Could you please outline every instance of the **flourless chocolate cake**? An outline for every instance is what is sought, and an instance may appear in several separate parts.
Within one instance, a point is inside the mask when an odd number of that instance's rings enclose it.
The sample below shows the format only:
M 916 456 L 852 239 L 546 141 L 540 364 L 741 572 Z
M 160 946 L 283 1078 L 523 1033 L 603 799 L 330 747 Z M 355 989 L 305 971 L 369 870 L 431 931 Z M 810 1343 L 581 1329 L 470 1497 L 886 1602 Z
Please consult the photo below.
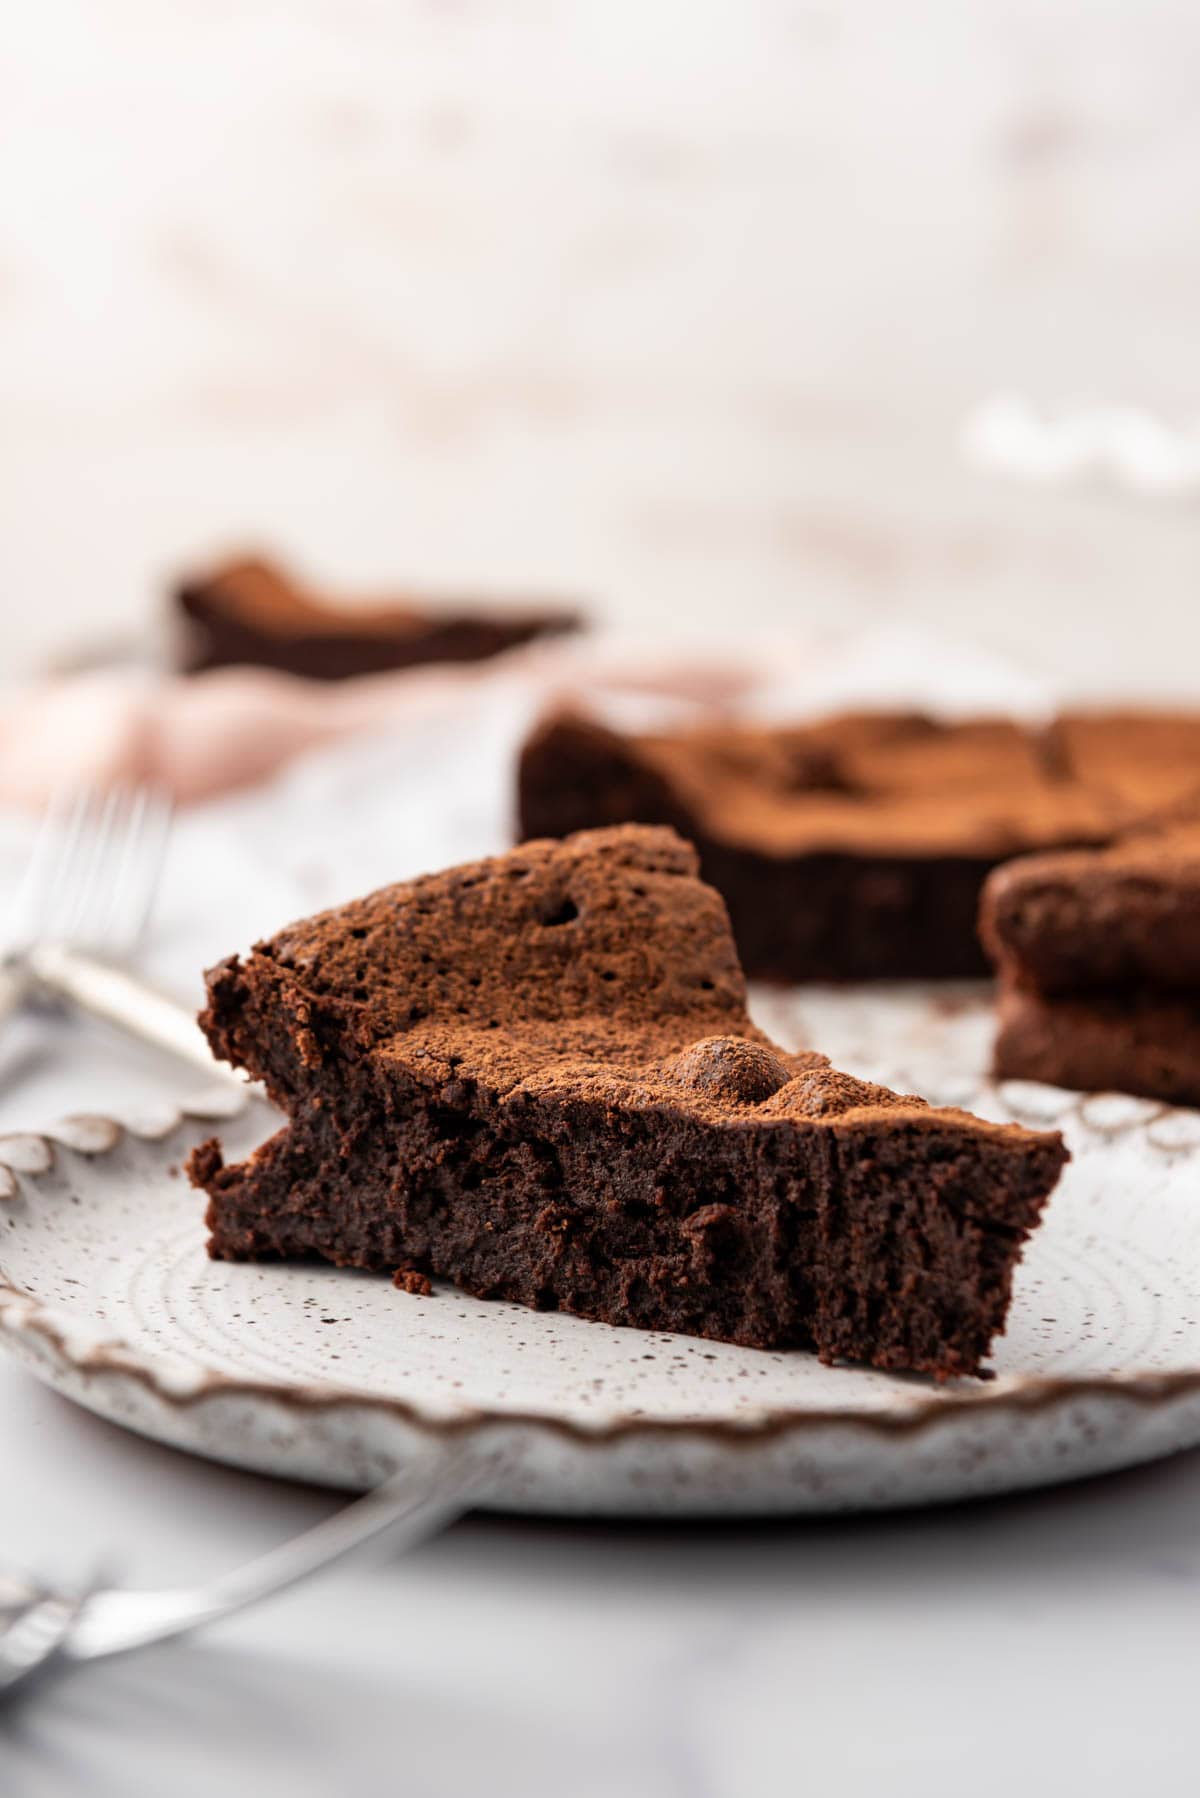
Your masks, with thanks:
M 333 603 L 269 562 L 246 557 L 180 584 L 175 597 L 184 624 L 180 636 L 181 663 L 187 673 L 243 663 L 263 666 L 317 680 L 331 680 L 431 663 L 480 661 L 538 638 L 579 628 L 579 614 L 566 609 L 539 608 L 490 610 L 477 605 L 411 603 L 376 605 Z
M 726 898 L 743 965 L 752 977 L 785 981 L 968 977 L 988 971 L 976 930 L 980 890 L 993 867 L 1023 852 L 1106 844 L 1131 823 L 1200 783 L 1200 718 L 1151 714 L 1068 715 L 1039 730 L 1001 719 L 946 723 L 911 713 L 850 714 L 795 728 L 760 728 L 728 722 L 657 735 L 624 735 L 580 714 L 559 714 L 536 726 L 522 750 L 518 780 L 519 834 L 537 837 L 627 821 L 671 825 L 697 845 L 703 874 Z
M 1139 830 L 1108 850 L 1022 858 L 995 872 L 984 887 L 980 930 L 1000 977 L 999 1023 L 994 1062 L 999 1075 L 1033 1079 L 1081 1090 L 1121 1090 L 1174 1103 L 1200 1104 L 1200 813 Z
M 698 879 L 695 852 L 667 829 L 626 827 L 525 844 L 509 855 L 389 888 L 293 927 L 212 969 L 202 1024 L 216 1053 L 263 1080 L 289 1122 L 244 1164 L 226 1167 L 215 1140 L 193 1154 L 191 1178 L 209 1194 L 210 1253 L 227 1258 L 320 1256 L 341 1265 L 391 1271 L 416 1290 L 428 1275 L 448 1277 L 469 1292 L 623 1325 L 685 1332 L 757 1347 L 815 1348 L 820 1355 L 945 1376 L 974 1373 L 1005 1320 L 1015 1264 L 1067 1157 L 1060 1138 L 933 1107 L 836 1072 L 819 1053 L 783 1054 L 752 1025 L 723 901 Z

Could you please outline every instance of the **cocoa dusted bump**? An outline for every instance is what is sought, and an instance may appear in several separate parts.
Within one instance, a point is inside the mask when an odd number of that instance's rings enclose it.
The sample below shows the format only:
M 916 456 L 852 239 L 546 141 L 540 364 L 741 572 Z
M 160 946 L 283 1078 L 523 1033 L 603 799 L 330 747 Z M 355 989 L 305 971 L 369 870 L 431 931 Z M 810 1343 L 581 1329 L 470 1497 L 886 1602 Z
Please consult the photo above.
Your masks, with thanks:
M 511 854 L 389 888 L 293 927 L 212 969 L 202 1023 L 216 1053 L 264 1080 L 289 1122 L 243 1164 L 226 1167 L 214 1142 L 195 1151 L 189 1173 L 209 1195 L 210 1253 L 227 1258 L 320 1256 L 341 1265 L 389 1271 L 410 1291 L 427 1275 L 448 1277 L 470 1293 L 634 1327 L 686 1332 L 761 1348 L 793 1348 L 942 1377 L 975 1372 L 1005 1320 L 1015 1265 L 1067 1157 L 1060 1138 L 929 1106 L 834 1071 L 819 1053 L 784 1054 L 752 1025 L 723 901 L 698 879 L 695 852 L 668 829 L 626 827 L 525 844 Z

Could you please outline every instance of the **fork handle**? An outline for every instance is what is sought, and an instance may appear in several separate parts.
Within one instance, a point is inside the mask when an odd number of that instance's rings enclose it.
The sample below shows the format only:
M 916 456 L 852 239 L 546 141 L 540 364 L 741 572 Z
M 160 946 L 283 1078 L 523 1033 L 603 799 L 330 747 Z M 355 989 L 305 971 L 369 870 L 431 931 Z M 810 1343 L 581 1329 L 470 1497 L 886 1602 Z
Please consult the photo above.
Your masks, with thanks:
M 481 1450 L 475 1442 L 451 1439 L 451 1444 L 415 1453 L 412 1460 L 384 1483 L 317 1523 L 311 1529 L 206 1586 L 143 1592 L 135 1590 L 98 1591 L 83 1604 L 81 1617 L 63 1644 L 66 1659 L 90 1661 L 176 1637 L 242 1611 L 337 1563 L 357 1547 L 385 1534 L 393 1550 L 414 1548 L 465 1512 L 517 1463 L 513 1449 L 501 1445 Z
M 245 1089 L 250 1084 L 244 1074 L 215 1059 L 192 1014 L 185 1006 L 125 969 L 66 945 L 45 942 L 30 949 L 24 963 L 37 984 L 55 996 L 67 1000 L 87 1012 L 196 1067 L 211 1079 L 222 1079 Z

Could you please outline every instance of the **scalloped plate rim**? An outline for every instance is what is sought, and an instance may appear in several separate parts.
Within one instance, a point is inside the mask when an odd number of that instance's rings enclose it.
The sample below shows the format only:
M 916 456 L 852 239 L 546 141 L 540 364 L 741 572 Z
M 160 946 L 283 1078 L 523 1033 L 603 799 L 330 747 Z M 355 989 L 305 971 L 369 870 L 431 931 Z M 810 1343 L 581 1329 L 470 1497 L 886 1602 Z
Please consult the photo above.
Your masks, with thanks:
M 876 1443 L 910 1442 L 971 1417 L 1039 1413 L 1087 1400 L 1162 1412 L 1200 1395 L 1200 1365 L 1173 1370 L 1127 1369 L 1104 1375 L 1057 1376 L 1008 1374 L 960 1389 L 920 1395 L 902 1409 L 883 1411 L 769 1405 L 736 1419 L 618 1415 L 592 1426 L 553 1412 L 465 1407 L 452 1413 L 427 1411 L 415 1402 L 337 1384 L 238 1377 L 193 1361 L 194 1379 L 186 1390 L 174 1389 L 165 1372 L 171 1362 L 114 1337 L 81 1353 L 72 1350 L 55 1320 L 63 1311 L 0 1277 L 0 1342 L 37 1376 L 61 1390 L 72 1375 L 82 1377 L 90 1394 L 69 1390 L 69 1396 L 111 1418 L 113 1408 L 92 1402 L 90 1387 L 134 1381 L 155 1399 L 181 1414 L 230 1398 L 265 1402 L 301 1416 L 350 1410 L 384 1416 L 423 1436 L 450 1437 L 492 1428 L 538 1433 L 599 1451 L 631 1439 L 653 1437 L 701 1441 L 722 1448 L 743 1448 L 830 1431 L 866 1436 Z M 185 1126 L 230 1117 L 229 1107 L 198 1102 L 178 1106 L 166 1130 L 161 1112 L 150 1129 L 100 1114 L 67 1117 L 45 1129 L 0 1134 L 0 1210 L 19 1195 L 21 1181 L 36 1183 L 54 1173 L 59 1147 L 95 1163 L 130 1139 L 149 1153 L 164 1152 Z M 1122 1128 L 1146 1130 L 1166 1117 L 1195 1115 L 1163 1104 Z M 10 1168 L 4 1150 L 19 1143 L 18 1164 L 36 1142 L 47 1151 L 42 1165 Z M 1135 1455 L 1138 1461 L 1177 1452 L 1186 1442 Z M 1111 1095 L 1059 1095 L 1081 1107 Z M 255 1467 L 256 1460 L 230 1455 L 231 1464 Z M 212 1458 L 210 1449 L 174 1446 Z M 154 1431 L 130 1422 L 137 1432 L 154 1436 Z M 1067 1469 L 1061 1479 L 1088 1476 Z M 1001 1097 L 1005 1082 L 990 1086 Z M 1012 1486 L 1050 1481 L 1013 1481 Z M 986 1490 L 1011 1489 L 1002 1482 Z M 44 1363 L 47 1348 L 55 1366 Z

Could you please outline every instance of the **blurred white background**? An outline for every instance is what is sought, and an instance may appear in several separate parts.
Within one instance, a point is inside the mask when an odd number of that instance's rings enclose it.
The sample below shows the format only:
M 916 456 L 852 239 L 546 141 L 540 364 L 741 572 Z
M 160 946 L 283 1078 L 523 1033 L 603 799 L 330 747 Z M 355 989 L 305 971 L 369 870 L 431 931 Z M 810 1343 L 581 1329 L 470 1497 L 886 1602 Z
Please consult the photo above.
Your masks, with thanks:
M 0 683 L 105 637 L 151 636 L 169 575 L 230 545 L 263 545 L 332 584 L 578 592 L 617 626 L 690 635 L 862 626 L 877 670 L 911 622 L 1092 691 L 1200 695 L 1200 504 L 1006 482 L 962 459 L 962 425 L 990 395 L 1013 390 L 1045 413 L 1098 402 L 1134 404 L 1179 427 L 1200 416 L 1200 6 L 1191 0 L 309 0 L 29 0 L 6 10 L 0 72 Z M 876 1794 L 1194 1793 L 1200 1752 L 1194 1673 L 1200 1558 L 1200 1456 L 1117 1478 L 962 1510 L 779 1528 L 641 1532 L 475 1520 L 412 1561 L 356 1566 L 208 1642 L 53 1688 L 0 1735 L 2 1798 L 143 1792 L 409 1790 L 420 1798 L 565 1789 L 631 1798 L 804 1789 Z M 330 1500 L 186 1460 L 85 1417 L 0 1365 L 0 1531 L 13 1564 L 85 1573 L 107 1544 L 119 1574 L 173 1581 L 233 1564 L 323 1512 Z M 427 786 L 327 760 L 296 830 L 296 806 L 190 814 L 207 854 L 202 881 L 177 862 L 150 968 L 170 979 L 312 905 L 423 854 Z M 9 1054 L 4 1128 L 123 1101 L 172 1072 L 40 1019 Z M 507 805 L 508 769 L 475 720 L 452 741 L 478 764 L 471 803 Z M 970 652 L 929 669 L 945 694 L 962 689 Z M 423 764 L 444 781 L 451 748 L 423 741 Z
M 166 574 L 229 543 L 264 543 L 333 581 L 579 590 L 618 622 L 701 631 L 903 616 L 945 627 L 1091 685 L 1172 692 L 1197 687 L 1199 519 L 1189 506 L 1011 485 L 965 465 L 957 448 L 963 418 L 992 391 L 1015 388 L 1050 409 L 1077 400 L 1131 401 L 1184 424 L 1200 407 L 1195 335 L 1200 314 L 1200 10 L 1185 0 L 1047 6 L 1044 0 L 626 0 L 424 0 L 45 0 L 9 13 L 0 82 L 0 598 L 6 671 L 151 618 Z

